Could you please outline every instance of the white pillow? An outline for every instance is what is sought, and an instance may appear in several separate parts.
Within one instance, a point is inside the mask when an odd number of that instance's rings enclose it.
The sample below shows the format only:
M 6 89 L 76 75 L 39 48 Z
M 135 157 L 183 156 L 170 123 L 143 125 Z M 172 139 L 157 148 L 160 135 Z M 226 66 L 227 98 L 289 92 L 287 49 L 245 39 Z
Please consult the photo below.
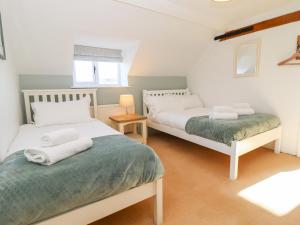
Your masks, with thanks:
M 150 115 L 155 116 L 153 115 L 160 112 L 171 111 L 179 111 L 184 109 L 181 99 L 181 96 L 148 96 L 145 102 L 149 110 Z
M 199 95 L 183 95 L 185 96 L 181 96 L 183 104 L 184 109 L 189 109 L 199 107 L 204 107 L 204 105 L 198 96 Z
M 36 126 L 40 127 L 52 125 L 65 124 L 75 123 L 86 122 L 91 120 L 90 109 L 90 104 L 91 100 L 89 96 L 87 96 L 77 101 L 70 101 L 55 103 L 57 102 L 36 102 L 30 103 L 34 114 L 34 119 Z

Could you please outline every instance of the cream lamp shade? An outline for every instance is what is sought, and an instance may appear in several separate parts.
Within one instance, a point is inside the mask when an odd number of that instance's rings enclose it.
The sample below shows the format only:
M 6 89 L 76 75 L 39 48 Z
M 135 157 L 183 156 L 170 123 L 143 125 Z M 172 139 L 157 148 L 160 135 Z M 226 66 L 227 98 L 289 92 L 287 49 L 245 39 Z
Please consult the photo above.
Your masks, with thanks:
M 125 94 L 127 95 L 120 95 L 120 100 L 119 102 L 120 106 L 126 108 L 126 114 L 128 114 L 128 108 L 134 106 L 134 99 L 133 95 Z

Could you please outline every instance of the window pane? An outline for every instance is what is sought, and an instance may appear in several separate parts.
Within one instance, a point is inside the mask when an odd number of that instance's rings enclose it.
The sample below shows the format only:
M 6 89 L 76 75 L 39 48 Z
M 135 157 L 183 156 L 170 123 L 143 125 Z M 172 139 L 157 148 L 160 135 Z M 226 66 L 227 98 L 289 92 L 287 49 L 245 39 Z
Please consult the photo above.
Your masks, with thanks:
M 81 82 L 94 82 L 94 69 L 93 62 L 89 61 L 80 61 L 76 60 L 75 63 L 75 70 L 76 82 L 80 83 Z
M 119 84 L 119 63 L 105 62 L 98 62 L 99 80 L 99 84 L 110 85 L 115 85 Z

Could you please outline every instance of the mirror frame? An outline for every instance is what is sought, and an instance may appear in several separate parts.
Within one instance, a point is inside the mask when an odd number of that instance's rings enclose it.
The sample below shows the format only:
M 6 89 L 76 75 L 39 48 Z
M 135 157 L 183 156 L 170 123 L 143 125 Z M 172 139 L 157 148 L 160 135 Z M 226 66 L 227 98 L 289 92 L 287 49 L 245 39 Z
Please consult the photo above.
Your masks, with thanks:
M 0 59 L 2 60 L 6 60 L 6 54 L 4 42 L 4 37 L 3 30 L 2 21 L 1 12 L 0 14 L 0 47 L 2 51 L 2 55 L 0 52 Z
M 235 78 L 247 77 L 252 76 L 257 76 L 259 72 L 260 67 L 260 63 L 261 45 L 261 41 L 260 39 L 256 39 L 254 40 L 253 40 L 241 43 L 235 47 L 234 56 L 234 73 L 233 73 Z M 254 73 L 237 74 L 238 55 L 238 52 L 240 48 L 241 47 L 248 44 L 256 44 L 256 69 Z

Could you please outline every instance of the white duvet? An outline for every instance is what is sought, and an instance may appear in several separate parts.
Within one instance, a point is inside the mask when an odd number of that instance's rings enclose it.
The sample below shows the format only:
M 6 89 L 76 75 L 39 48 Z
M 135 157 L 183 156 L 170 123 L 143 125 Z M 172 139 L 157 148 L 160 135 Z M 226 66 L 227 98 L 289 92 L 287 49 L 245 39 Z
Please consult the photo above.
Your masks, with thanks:
M 154 122 L 169 126 L 175 128 L 183 130 L 185 130 L 185 126 L 188 120 L 193 117 L 200 116 L 208 116 L 211 109 L 207 108 L 197 107 L 198 108 L 186 109 L 188 110 L 172 111 L 168 111 L 156 113 L 150 117 L 150 120 Z
M 73 128 L 77 130 L 82 137 L 94 138 L 103 136 L 121 134 L 112 128 L 101 122 L 97 120 L 91 120 L 93 121 L 82 123 L 63 125 L 59 125 L 43 127 L 36 127 L 35 125 L 31 124 L 22 125 L 19 130 L 18 134 L 12 143 L 6 155 L 6 157 L 18 151 L 26 149 L 35 146 L 39 146 L 41 143 L 41 138 L 44 133 L 50 132 L 67 128 Z

